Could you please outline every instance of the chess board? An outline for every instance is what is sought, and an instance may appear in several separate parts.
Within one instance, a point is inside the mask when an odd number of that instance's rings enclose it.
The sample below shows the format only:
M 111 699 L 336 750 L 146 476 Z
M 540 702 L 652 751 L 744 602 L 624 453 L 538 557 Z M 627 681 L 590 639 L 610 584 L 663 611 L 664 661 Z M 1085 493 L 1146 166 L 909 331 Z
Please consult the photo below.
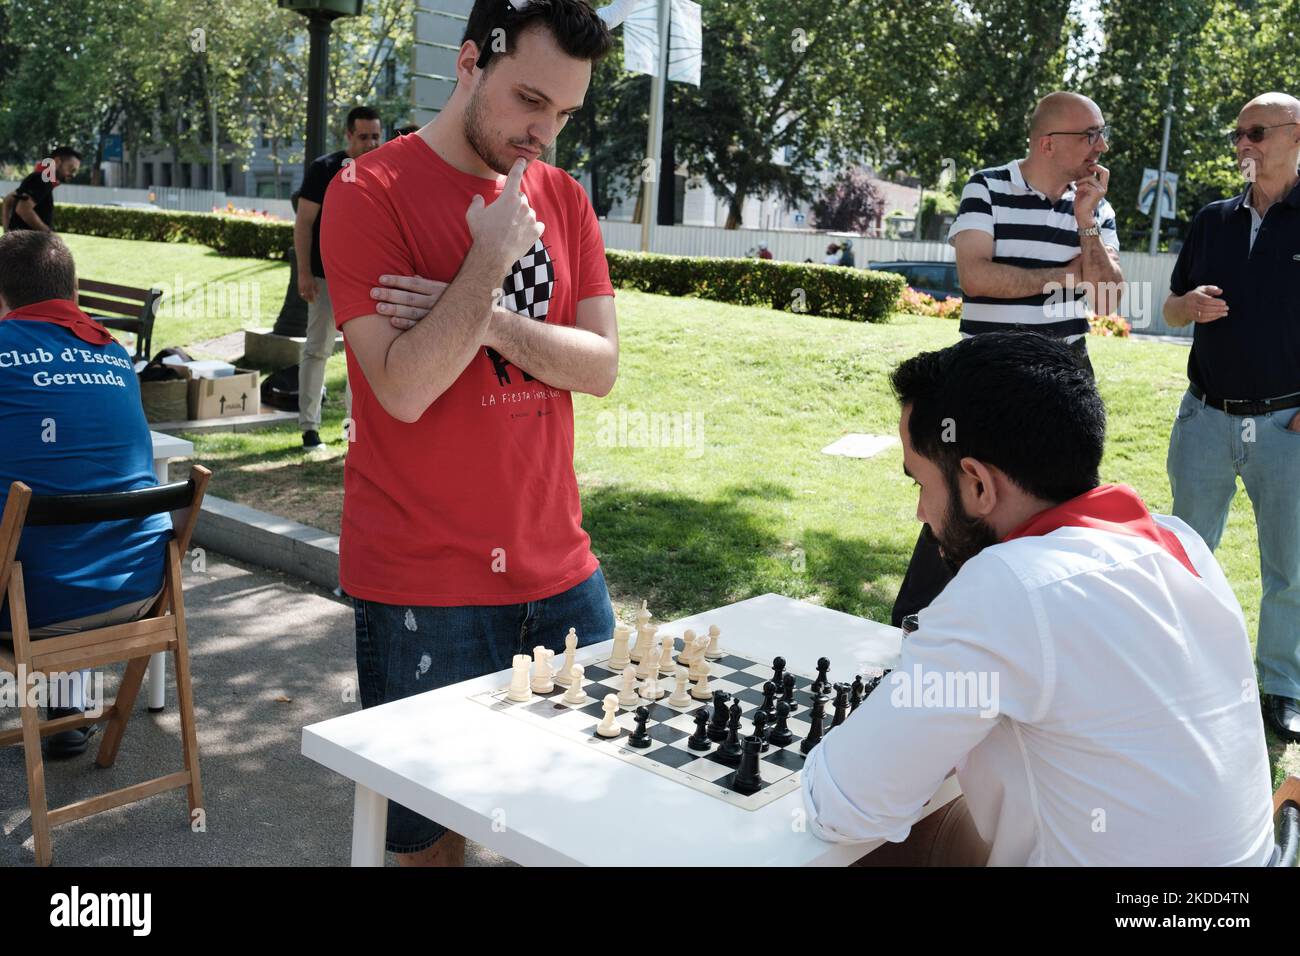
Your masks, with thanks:
M 686 740 L 695 730 L 694 712 L 704 705 L 712 709 L 712 702 L 692 700 L 690 707 L 676 708 L 667 703 L 675 686 L 674 677 L 660 676 L 659 687 L 668 691 L 658 702 L 642 701 L 650 712 L 646 727 L 652 740 L 649 748 L 632 748 L 627 742 L 635 727 L 635 708 L 620 708 L 616 719 L 622 733 L 616 738 L 599 737 L 595 729 L 604 716 L 603 701 L 607 693 L 619 694 L 623 678 L 606 659 L 584 665 L 584 688 L 589 700 L 578 706 L 562 703 L 565 688 L 557 685 L 551 694 L 532 694 L 531 701 L 518 703 L 508 700 L 506 688 L 477 694 L 469 698 L 505 715 L 525 721 L 748 810 L 756 810 L 797 789 L 804 758 L 799 746 L 810 730 L 811 686 L 814 679 L 786 666 L 786 672 L 794 674 L 797 709 L 787 719 L 794 740 L 784 748 L 771 745 L 760 756 L 761 789 L 747 796 L 729 788 L 738 766 L 719 760 L 717 741 L 706 752 L 690 750 Z M 727 691 L 742 707 L 740 738 L 753 734 L 752 714 L 763 704 L 763 683 L 773 677 L 771 662 L 756 661 L 724 650 L 720 659 L 710 660 L 709 689 Z M 832 713 L 828 706 L 822 727 L 829 731 Z M 681 638 L 674 639 L 677 651 L 682 649 Z

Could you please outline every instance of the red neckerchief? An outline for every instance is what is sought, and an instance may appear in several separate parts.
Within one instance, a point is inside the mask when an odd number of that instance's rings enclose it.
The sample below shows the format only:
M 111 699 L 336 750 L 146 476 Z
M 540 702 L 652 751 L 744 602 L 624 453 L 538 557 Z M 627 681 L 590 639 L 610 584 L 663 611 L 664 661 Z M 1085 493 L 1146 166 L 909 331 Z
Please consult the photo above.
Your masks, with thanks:
M 1005 537 L 1003 542 L 1023 537 L 1046 535 L 1062 527 L 1080 527 L 1139 537 L 1155 542 L 1176 559 L 1195 576 L 1200 576 L 1190 561 L 1182 544 L 1176 534 L 1158 524 L 1134 489 L 1127 485 L 1105 484 L 1038 514 Z
M 81 340 L 94 345 L 105 345 L 114 341 L 112 334 L 103 326 L 82 312 L 73 301 L 62 299 L 47 299 L 12 310 L 5 316 L 5 320 L 12 319 L 30 321 L 40 321 L 58 325 L 68 329 Z

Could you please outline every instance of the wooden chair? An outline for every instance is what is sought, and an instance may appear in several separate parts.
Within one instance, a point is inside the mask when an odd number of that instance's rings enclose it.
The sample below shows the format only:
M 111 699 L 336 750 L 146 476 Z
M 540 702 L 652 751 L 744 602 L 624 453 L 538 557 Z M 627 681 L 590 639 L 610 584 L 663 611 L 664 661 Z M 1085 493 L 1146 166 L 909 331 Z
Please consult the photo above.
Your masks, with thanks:
M 1276 867 L 1300 867 L 1300 777 L 1288 776 L 1274 793 L 1274 816 L 1278 854 L 1270 865 Z
M 122 493 L 34 496 L 23 482 L 12 482 L 0 523 L 0 599 L 7 596 L 13 640 L 12 647 L 0 642 L 0 668 L 16 676 L 77 671 L 119 662 L 127 663 L 115 701 L 96 718 L 83 715 L 41 720 L 35 707 L 20 704 L 21 728 L 0 733 L 0 747 L 20 742 L 24 746 L 30 809 L 37 865 L 48 866 L 52 857 L 50 828 L 184 786 L 191 817 L 203 804 L 191 684 L 180 558 L 187 550 L 210 475 L 209 469 L 194 465 L 189 480 Z M 84 524 L 143 517 L 170 511 L 174 530 L 166 548 L 163 590 L 145 617 L 131 622 L 32 641 L 29 637 L 22 566 L 15 556 L 24 526 Z M 172 651 L 182 732 L 183 770 L 48 811 L 40 737 L 93 724 L 106 723 L 96 762 L 101 768 L 113 765 L 152 653 Z
M 148 361 L 152 352 L 152 331 L 163 292 L 157 288 L 146 289 L 129 287 L 93 280 L 79 279 L 77 304 L 79 308 L 107 328 L 135 333 L 135 349 L 133 360 Z

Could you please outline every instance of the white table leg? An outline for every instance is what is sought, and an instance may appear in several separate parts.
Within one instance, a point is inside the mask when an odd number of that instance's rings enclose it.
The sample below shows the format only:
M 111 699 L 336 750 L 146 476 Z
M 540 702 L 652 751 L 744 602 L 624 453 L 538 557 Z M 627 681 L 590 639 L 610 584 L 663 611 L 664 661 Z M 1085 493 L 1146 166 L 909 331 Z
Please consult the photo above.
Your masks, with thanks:
M 388 799 L 380 794 L 357 782 L 355 790 L 351 867 L 382 867 L 384 863 Z
M 147 673 L 148 703 L 149 713 L 161 713 L 165 707 L 165 677 L 167 652 L 163 651 L 151 655 Z M 168 458 L 154 458 L 155 477 L 160 485 L 168 482 Z

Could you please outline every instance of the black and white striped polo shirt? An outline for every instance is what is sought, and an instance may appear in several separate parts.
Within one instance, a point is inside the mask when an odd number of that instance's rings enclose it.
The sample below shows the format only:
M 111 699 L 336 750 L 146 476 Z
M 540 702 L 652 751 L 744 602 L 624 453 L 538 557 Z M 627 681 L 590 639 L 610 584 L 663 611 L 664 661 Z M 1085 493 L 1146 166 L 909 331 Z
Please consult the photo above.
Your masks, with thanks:
M 973 228 L 994 236 L 993 262 L 1026 268 L 1048 268 L 1070 262 L 1081 250 L 1074 210 L 1075 187 L 1073 182 L 1055 203 L 1024 181 L 1018 159 L 1007 164 L 975 172 L 964 188 L 958 214 L 947 235 L 950 244 L 958 233 Z M 964 295 L 960 330 L 963 335 L 1027 326 L 1072 342 L 1088 333 L 1089 307 L 1080 289 L 1074 299 L 1044 294 L 1012 299 Z M 1119 250 L 1114 210 L 1104 198 L 1095 212 L 1103 245 Z

